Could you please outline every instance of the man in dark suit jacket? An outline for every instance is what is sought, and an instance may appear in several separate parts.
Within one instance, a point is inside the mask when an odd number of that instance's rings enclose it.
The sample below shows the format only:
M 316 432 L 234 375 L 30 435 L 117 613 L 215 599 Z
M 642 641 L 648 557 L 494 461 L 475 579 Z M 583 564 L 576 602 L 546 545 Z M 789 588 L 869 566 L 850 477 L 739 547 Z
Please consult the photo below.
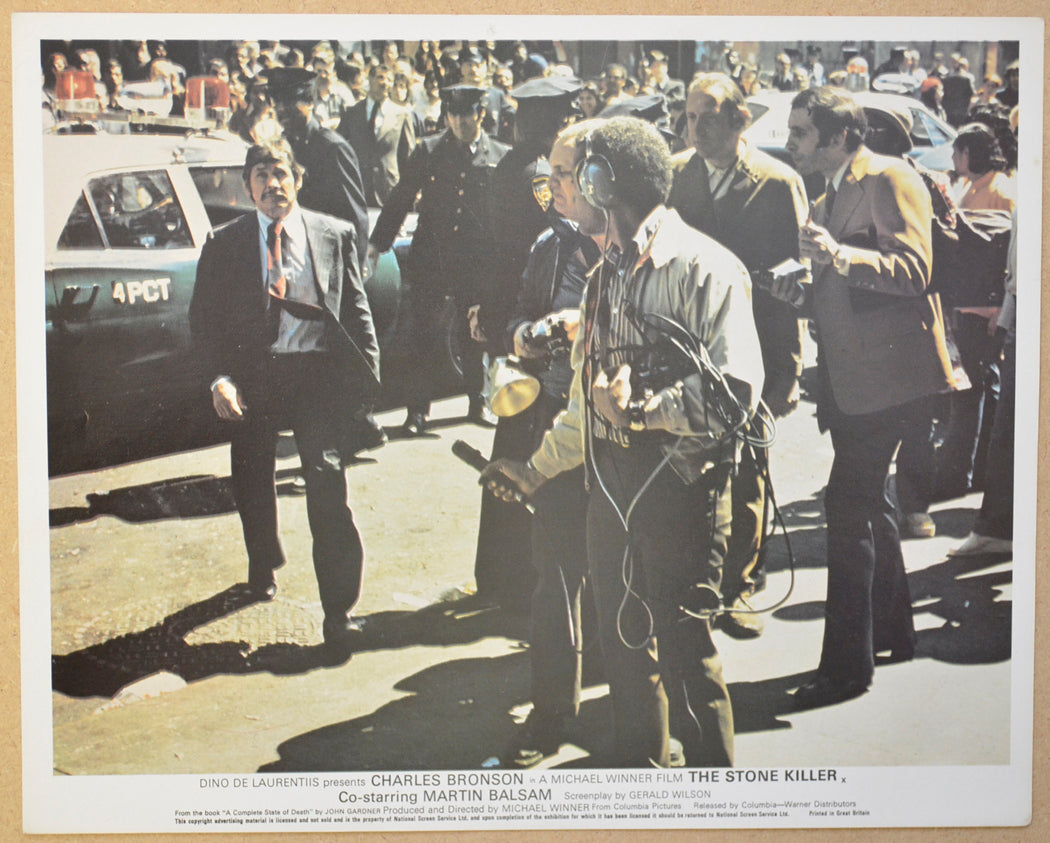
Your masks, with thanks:
M 298 195 L 298 202 L 304 208 L 337 217 L 351 223 L 355 227 L 358 256 L 362 277 L 366 277 L 368 268 L 364 263 L 365 252 L 361 245 L 368 241 L 369 221 L 362 171 L 354 148 L 333 130 L 322 127 L 313 114 L 315 73 L 301 68 L 273 68 L 267 72 L 269 97 L 274 104 L 277 117 L 299 165 L 304 171 L 302 187 Z M 354 446 L 358 449 L 374 449 L 386 443 L 387 438 L 384 430 L 372 414 L 370 407 L 362 407 L 355 422 Z
M 400 178 L 400 173 L 415 145 L 415 133 L 413 117 L 410 109 L 391 100 L 389 94 L 393 79 L 391 68 L 377 64 L 370 69 L 368 96 L 350 108 L 344 115 L 338 126 L 338 133 L 349 142 L 357 154 L 360 163 L 366 203 L 370 206 L 381 207 Z
M 481 103 L 485 90 L 474 86 L 456 85 L 443 89 L 449 129 L 423 139 L 416 147 L 373 228 L 369 250 L 369 264 L 390 247 L 420 193 L 419 213 L 405 274 L 410 286 L 409 312 L 413 322 L 412 338 L 418 345 L 419 359 L 430 363 L 416 368 L 416 382 L 408 406 L 406 431 L 417 436 L 425 430 L 432 382 L 440 368 L 441 340 L 438 330 L 446 296 L 456 300 L 457 320 L 465 325 L 468 312 L 483 302 L 500 257 L 493 243 L 493 173 L 509 148 L 482 132 L 485 110 Z M 463 376 L 470 401 L 470 414 L 473 420 L 481 419 L 483 374 L 481 366 L 482 344 L 462 335 Z
M 800 176 L 793 169 L 748 144 L 742 137 L 751 120 L 743 95 L 729 75 L 708 72 L 692 82 L 685 106 L 691 149 L 675 155 L 675 180 L 668 204 L 677 210 L 685 221 L 730 249 L 744 264 L 754 278 L 787 259 L 798 258 L 798 231 L 807 218 L 806 192 Z M 734 637 L 747 638 L 762 634 L 762 616 L 752 612 L 747 599 L 761 581 L 759 554 L 765 526 L 767 450 L 746 445 L 732 485 L 733 517 L 731 536 L 723 568 L 723 598 L 730 611 L 716 617 L 715 624 Z M 765 375 L 762 397 L 775 418 L 786 415 L 798 405 L 802 364 L 800 323 L 796 311 L 787 303 L 773 298 L 767 290 L 756 284 L 752 290 L 752 308 L 761 347 Z
M 845 90 L 827 87 L 809 89 L 794 97 L 786 148 L 802 175 L 819 171 L 828 181 L 827 193 L 817 205 L 813 220 L 800 228 L 800 255 L 813 261 L 813 282 L 803 301 L 786 285 L 774 285 L 774 295 L 800 302 L 815 319 L 818 333 L 819 423 L 830 432 L 835 456 L 826 490 L 828 584 L 822 657 L 816 676 L 797 690 L 794 699 L 799 707 L 823 705 L 864 694 L 873 679 L 875 653 L 886 652 L 893 661 L 913 658 L 916 638 L 895 510 L 885 490 L 890 464 L 903 433 L 928 413 L 929 396 L 954 388 L 938 297 L 927 295 L 932 255 L 931 232 L 932 206 L 927 190 L 916 172 L 902 160 L 874 154 L 861 144 L 867 128 L 864 112 Z
M 354 229 L 342 220 L 300 209 L 296 197 L 303 175 L 285 141 L 250 148 L 244 167 L 244 181 L 257 209 L 216 230 L 202 249 L 190 311 L 190 326 L 218 417 L 230 423 L 232 484 L 250 562 L 246 596 L 253 600 L 272 600 L 277 591 L 274 571 L 286 562 L 278 534 L 274 454 L 279 430 L 293 429 L 306 483 L 307 510 L 313 536 L 313 558 L 324 615 L 323 633 L 326 645 L 338 656 L 348 655 L 357 626 L 349 614 L 361 591 L 363 547 L 349 507 L 343 461 L 349 421 L 360 406 L 371 399 L 378 385 L 378 345 L 360 273 Z
M 268 93 L 274 105 L 276 114 L 297 161 L 304 172 L 298 202 L 303 207 L 348 221 L 355 227 L 359 244 L 367 241 L 369 225 L 360 165 L 354 149 L 334 131 L 323 128 L 313 116 L 313 72 L 300 68 L 276 68 L 268 72 Z

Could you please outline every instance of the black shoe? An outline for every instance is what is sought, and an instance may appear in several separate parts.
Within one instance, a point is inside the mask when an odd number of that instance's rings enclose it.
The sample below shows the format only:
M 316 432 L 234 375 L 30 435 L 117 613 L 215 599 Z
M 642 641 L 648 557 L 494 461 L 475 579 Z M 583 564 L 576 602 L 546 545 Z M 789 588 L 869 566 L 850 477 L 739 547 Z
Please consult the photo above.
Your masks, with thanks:
M 274 600 L 278 589 L 275 581 L 271 580 L 267 582 L 255 583 L 251 582 L 235 584 L 227 590 L 226 597 L 229 607 L 242 607 L 262 602 L 269 602 Z
M 344 619 L 325 619 L 322 627 L 325 651 L 328 656 L 343 661 L 349 659 L 353 652 L 360 648 L 365 623 L 364 619 L 348 617 Z
M 277 584 L 275 583 L 268 587 L 260 587 L 254 586 L 249 583 L 238 583 L 228 588 L 223 594 L 223 610 L 227 612 L 234 612 L 239 609 L 243 609 L 247 606 L 252 606 L 257 603 L 269 603 L 277 594 Z
M 356 450 L 374 450 L 383 446 L 389 441 L 388 437 L 384 429 L 373 414 L 369 413 L 363 417 L 354 421 L 353 439 Z
M 538 713 L 535 707 L 513 738 L 508 749 L 504 754 L 505 765 L 526 769 L 534 766 L 547 757 L 554 755 L 559 751 L 563 738 L 565 720 L 562 716 Z
M 796 709 L 809 709 L 831 705 L 861 696 L 868 691 L 871 683 L 870 679 L 837 680 L 818 674 L 814 678 L 797 689 L 793 695 L 794 704 Z
M 761 636 L 764 630 L 764 623 L 763 616 L 755 612 L 745 596 L 741 595 L 732 602 L 727 610 L 715 616 L 713 626 L 733 638 L 741 640 L 753 639 Z
M 418 437 L 423 435 L 427 428 L 427 418 L 425 414 L 421 412 L 409 412 L 403 427 L 406 434 L 412 437 Z

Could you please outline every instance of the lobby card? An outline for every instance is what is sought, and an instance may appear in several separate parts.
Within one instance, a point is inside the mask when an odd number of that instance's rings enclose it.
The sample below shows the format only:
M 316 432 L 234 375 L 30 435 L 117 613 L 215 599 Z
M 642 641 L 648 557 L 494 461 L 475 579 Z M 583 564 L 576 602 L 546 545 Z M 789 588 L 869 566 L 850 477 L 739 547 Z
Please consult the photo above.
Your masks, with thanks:
M 13 16 L 19 474 L 24 830 L 31 833 L 410 831 L 613 829 L 808 829 L 1027 825 L 1032 815 L 1035 512 L 1041 231 L 1043 21 L 1030 18 L 821 18 L 66 14 L 19 14 Z M 136 105 L 95 163 L 47 153 L 51 135 L 84 133 L 84 150 L 100 150 L 94 120 L 56 120 L 45 61 L 58 52 L 166 42 L 172 62 L 193 55 L 187 75 L 205 74 L 205 61 L 248 37 L 304 48 L 326 40 L 344 54 L 390 41 L 408 53 L 425 37 L 441 42 L 524 42 L 522 59 L 596 80 L 614 63 L 636 76 L 646 56 L 662 52 L 686 85 L 696 71 L 753 76 L 754 144 L 784 152 L 790 95 L 774 91 L 781 55 L 811 79 L 817 63 L 825 80 L 910 113 L 911 156 L 940 172 L 951 171 L 954 126 L 935 110 L 921 108 L 924 82 L 893 62 L 899 46 L 915 53 L 924 79 L 935 60 L 967 59 L 976 98 L 984 78 L 1021 68 L 1016 145 L 1017 275 L 1023 290 L 1018 311 L 1014 553 L 959 563 L 947 551 L 962 541 L 982 498 L 977 492 L 933 512 L 943 536 L 905 543 L 920 643 L 914 664 L 881 668 L 867 696 L 803 715 L 792 711 L 785 691 L 805 680 L 819 656 L 824 578 L 822 489 L 831 455 L 809 404 L 782 427 L 781 436 L 804 430 L 816 451 L 774 458 L 792 530 L 808 562 L 771 564 L 763 607 L 787 593 L 755 643 L 719 637 L 737 724 L 737 766 L 616 769 L 600 763 L 612 714 L 604 677 L 584 688 L 580 738 L 532 769 L 520 769 L 470 743 L 480 735 L 504 740 L 529 711 L 527 626 L 494 626 L 412 582 L 363 598 L 363 614 L 389 635 L 335 670 L 311 661 L 321 632 L 304 519 L 288 545 L 304 550 L 279 576 L 297 567 L 307 585 L 250 616 L 207 615 L 213 568 L 186 555 L 207 541 L 243 554 L 235 510 L 202 500 L 202 487 L 228 497 L 226 450 L 220 443 L 147 456 L 127 450 L 111 461 L 49 472 L 49 462 L 79 429 L 57 425 L 56 373 L 73 362 L 87 379 L 100 345 L 86 333 L 100 309 L 119 316 L 180 301 L 175 272 L 191 273 L 208 225 L 165 215 L 165 235 L 135 231 L 145 216 L 123 218 L 132 245 L 91 241 L 107 211 L 89 185 L 118 182 L 135 166 Z M 478 493 L 462 464 L 450 457 L 430 496 L 411 497 L 401 518 L 362 511 L 366 541 L 391 550 L 421 524 L 457 518 L 430 550 L 472 557 Z M 222 186 L 172 169 L 173 196 L 143 195 L 164 187 L 155 169 L 126 200 L 172 209 L 188 189 Z M 377 496 L 398 448 L 410 447 L 397 438 L 359 471 Z M 282 516 L 295 532 L 294 462 L 279 462 Z M 681 149 L 688 147 L 683 101 L 663 121 Z M 153 587 L 175 565 L 187 591 Z M 152 359 L 150 341 L 132 337 L 136 366 Z M 166 251 L 190 256 L 178 271 L 158 260 Z M 470 634 L 433 632 L 453 616 Z M 177 314 L 153 329 L 179 334 Z M 375 695 L 373 708 L 351 689 L 364 685 Z M 484 451 L 490 434 L 469 430 Z M 194 162 L 190 139 L 179 165 Z

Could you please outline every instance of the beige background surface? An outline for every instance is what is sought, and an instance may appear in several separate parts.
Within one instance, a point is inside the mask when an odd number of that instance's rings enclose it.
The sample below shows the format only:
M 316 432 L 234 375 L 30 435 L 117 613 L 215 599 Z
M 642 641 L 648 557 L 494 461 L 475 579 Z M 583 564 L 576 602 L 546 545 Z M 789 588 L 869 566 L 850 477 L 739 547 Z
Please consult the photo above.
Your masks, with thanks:
M 0 301 L 7 303 L 0 311 L 0 428 L 9 447 L 0 452 L 0 490 L 7 505 L 0 509 L 0 747 L 0 840 L 22 840 L 20 660 L 17 511 L 17 465 L 15 451 L 15 365 L 13 243 L 8 236 L 0 251 Z M 1043 693 L 1048 687 L 1047 619 L 1041 610 L 1050 607 L 1050 585 L 1038 570 L 1035 635 L 1036 650 L 1033 805 L 1033 824 L 1027 828 L 990 829 L 813 831 L 661 831 L 660 840 L 690 840 L 716 836 L 736 840 L 872 840 L 892 835 L 894 840 L 1013 841 L 1050 839 L 1050 711 Z M 258 4 L 223 0 L 188 0 L 180 4 L 157 2 L 96 2 L 89 0 L 54 2 L 3 2 L 6 12 L 129 12 L 242 13 L 252 12 L 328 14 L 378 13 L 393 9 L 373 3 L 301 0 L 292 7 L 267 0 Z M 401 14 L 551 14 L 622 14 L 657 13 L 653 6 L 619 0 L 546 0 L 542 3 L 519 0 L 464 2 L 403 0 L 394 7 Z M 790 3 L 666 0 L 658 5 L 660 14 L 687 15 L 785 14 L 802 15 L 858 14 L 873 8 L 804 0 Z M 880 15 L 911 15 L 920 10 L 941 15 L 1046 17 L 1046 0 L 1001 0 L 993 4 L 964 0 L 932 6 L 897 0 L 884 0 L 877 5 Z M 0 172 L 0 221 L 13 219 L 11 17 L 7 15 L 4 28 L 0 69 L 0 103 L 3 163 Z M 272 835 L 283 840 L 314 840 L 320 837 L 378 840 L 483 840 L 515 837 L 526 841 L 549 839 L 551 832 L 369 833 L 304 833 Z M 1044 518 L 1048 511 L 1046 445 L 1041 444 L 1036 560 L 1042 561 L 1049 537 Z M 640 840 L 641 832 L 557 832 L 563 840 Z M 128 840 L 237 840 L 245 837 L 237 834 L 127 835 Z M 1039 408 L 1045 430 L 1048 409 L 1047 372 L 1050 368 L 1050 343 L 1043 342 Z M 1043 233 L 1042 265 L 1045 276 L 1050 269 L 1045 242 L 1050 201 L 1050 183 L 1045 167 L 1042 175 Z M 82 835 L 83 840 L 113 840 L 113 835 Z M 1043 136 L 1050 127 L 1050 116 L 1043 111 Z M 1042 324 L 1046 324 L 1047 301 L 1044 295 Z M 1041 69 L 1047 96 L 1047 67 Z M 47 835 L 30 839 L 47 840 L 62 837 Z M 1026 77 L 1040 71 L 1026 66 Z

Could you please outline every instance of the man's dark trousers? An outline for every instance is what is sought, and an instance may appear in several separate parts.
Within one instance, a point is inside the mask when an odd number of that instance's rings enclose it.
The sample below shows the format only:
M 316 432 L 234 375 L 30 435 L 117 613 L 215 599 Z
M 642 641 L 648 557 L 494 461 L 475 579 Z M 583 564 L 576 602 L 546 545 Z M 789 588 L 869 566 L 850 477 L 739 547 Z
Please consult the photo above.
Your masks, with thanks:
M 729 696 L 708 620 L 687 617 L 679 608 L 698 582 L 718 589 L 731 517 L 730 463 L 723 463 L 687 486 L 668 465 L 662 468 L 636 506 L 630 520 L 631 554 L 625 563 L 626 534 L 616 510 L 595 479 L 592 483 L 587 525 L 588 561 L 598 610 L 605 671 L 609 679 L 614 715 L 616 764 L 634 767 L 669 766 L 668 729 L 683 745 L 688 766 L 731 766 L 733 753 L 733 718 Z M 593 454 L 595 470 L 622 512 L 663 459 L 658 446 L 633 442 L 629 448 L 597 439 Z M 631 585 L 625 600 L 625 579 Z
M 241 518 L 249 560 L 249 582 L 264 585 L 272 581 L 273 571 L 286 560 L 279 540 L 275 474 L 277 432 L 290 428 L 294 434 L 306 484 L 307 510 L 313 541 L 313 559 L 325 619 L 342 624 L 360 595 L 364 549 L 348 503 L 347 483 L 340 452 L 339 393 L 329 357 L 323 352 L 271 355 L 262 365 L 264 370 L 245 387 L 246 420 L 231 425 L 231 474 L 235 501 Z
M 834 409 L 827 415 L 835 455 L 825 494 L 827 533 L 828 582 L 823 645 L 819 674 L 840 682 L 870 682 L 874 672 L 875 650 L 914 648 L 915 637 L 910 593 L 901 549 L 899 527 L 893 502 L 887 494 L 886 483 L 891 460 L 904 434 L 929 412 L 929 397 L 866 415 L 848 416 Z

